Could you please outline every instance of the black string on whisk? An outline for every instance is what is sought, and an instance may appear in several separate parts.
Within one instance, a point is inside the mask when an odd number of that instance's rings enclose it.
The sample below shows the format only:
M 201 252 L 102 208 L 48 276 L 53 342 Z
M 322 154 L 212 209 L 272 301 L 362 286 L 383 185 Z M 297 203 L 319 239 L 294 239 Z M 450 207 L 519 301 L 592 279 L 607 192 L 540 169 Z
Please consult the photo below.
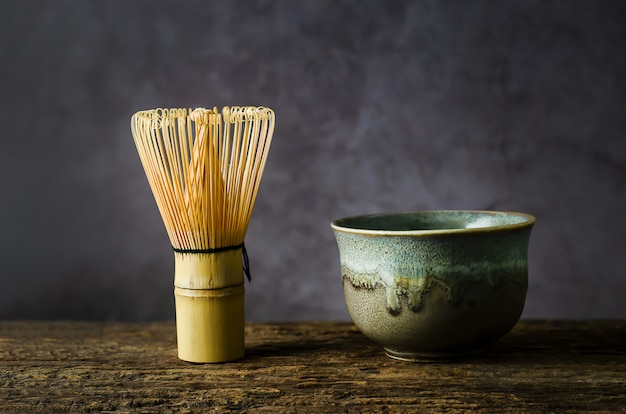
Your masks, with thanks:
M 172 246 L 173 251 L 177 253 L 207 254 L 217 253 L 222 252 L 233 250 L 242 249 L 243 269 L 245 275 L 249 282 L 251 282 L 251 276 L 249 258 L 247 251 L 245 247 L 245 242 L 237 245 L 214 248 L 200 249 L 183 249 L 177 248 Z

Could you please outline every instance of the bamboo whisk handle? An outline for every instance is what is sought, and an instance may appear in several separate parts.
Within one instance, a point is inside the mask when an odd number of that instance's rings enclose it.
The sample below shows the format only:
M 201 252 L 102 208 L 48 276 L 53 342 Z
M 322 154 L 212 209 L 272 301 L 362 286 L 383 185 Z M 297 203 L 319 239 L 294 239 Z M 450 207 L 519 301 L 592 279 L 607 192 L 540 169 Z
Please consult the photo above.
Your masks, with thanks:
M 244 326 L 244 286 L 241 249 L 212 253 L 175 253 L 175 288 L 177 337 L 179 358 L 186 361 L 200 363 L 210 363 L 232 361 L 243 357 L 245 353 Z

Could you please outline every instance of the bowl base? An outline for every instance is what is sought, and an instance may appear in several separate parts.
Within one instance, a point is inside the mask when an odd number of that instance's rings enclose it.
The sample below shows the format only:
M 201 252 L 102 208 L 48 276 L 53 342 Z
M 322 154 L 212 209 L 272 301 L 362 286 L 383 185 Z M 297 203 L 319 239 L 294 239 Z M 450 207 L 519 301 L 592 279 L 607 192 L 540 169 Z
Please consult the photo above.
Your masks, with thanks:
M 467 359 L 477 355 L 485 351 L 488 347 L 481 347 L 479 348 L 471 348 L 452 351 L 434 352 L 420 352 L 400 351 L 384 348 L 386 355 L 393 359 L 410 362 L 430 363 L 445 362 L 453 362 Z

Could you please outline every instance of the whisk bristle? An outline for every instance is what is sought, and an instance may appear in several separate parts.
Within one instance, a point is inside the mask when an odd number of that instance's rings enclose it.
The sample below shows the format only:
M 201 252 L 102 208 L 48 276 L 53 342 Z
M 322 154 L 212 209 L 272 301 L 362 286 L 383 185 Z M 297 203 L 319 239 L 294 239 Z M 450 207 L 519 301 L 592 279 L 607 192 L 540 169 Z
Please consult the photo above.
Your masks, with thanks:
M 177 250 L 198 250 L 240 245 L 244 239 L 259 187 L 274 129 L 275 115 L 271 109 L 264 107 L 243 107 L 224 107 L 221 113 L 216 109 L 157 109 L 138 112 L 133 115 L 131 122 L 132 133 L 145 171 L 172 245 Z

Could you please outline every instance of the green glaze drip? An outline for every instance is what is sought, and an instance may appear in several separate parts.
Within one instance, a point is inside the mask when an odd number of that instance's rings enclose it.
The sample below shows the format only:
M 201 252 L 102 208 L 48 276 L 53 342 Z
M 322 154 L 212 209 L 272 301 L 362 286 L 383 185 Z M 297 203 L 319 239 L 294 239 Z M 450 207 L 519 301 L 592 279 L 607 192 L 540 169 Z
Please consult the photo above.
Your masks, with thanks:
M 515 272 L 508 267 L 499 272 L 492 271 L 487 274 L 479 274 L 472 277 L 460 272 L 458 277 L 450 278 L 450 274 L 443 278 L 428 274 L 422 277 L 411 278 L 394 276 L 392 283 L 384 282 L 390 278 L 384 278 L 378 273 L 358 273 L 353 271 L 345 265 L 341 267 L 343 283 L 349 282 L 356 288 L 361 288 L 372 290 L 379 286 L 386 290 L 386 302 L 387 310 L 394 315 L 402 311 L 402 297 L 406 298 L 407 307 L 413 312 L 419 312 L 424 302 L 424 294 L 432 288 L 436 287 L 445 292 L 447 301 L 451 304 L 458 304 L 462 299 L 462 295 L 465 285 L 482 280 L 486 281 L 491 288 L 496 290 L 505 284 L 512 284 L 523 290 L 527 289 L 526 269 Z M 456 282 L 450 284 L 450 279 Z M 468 267 L 463 267 L 466 272 Z

